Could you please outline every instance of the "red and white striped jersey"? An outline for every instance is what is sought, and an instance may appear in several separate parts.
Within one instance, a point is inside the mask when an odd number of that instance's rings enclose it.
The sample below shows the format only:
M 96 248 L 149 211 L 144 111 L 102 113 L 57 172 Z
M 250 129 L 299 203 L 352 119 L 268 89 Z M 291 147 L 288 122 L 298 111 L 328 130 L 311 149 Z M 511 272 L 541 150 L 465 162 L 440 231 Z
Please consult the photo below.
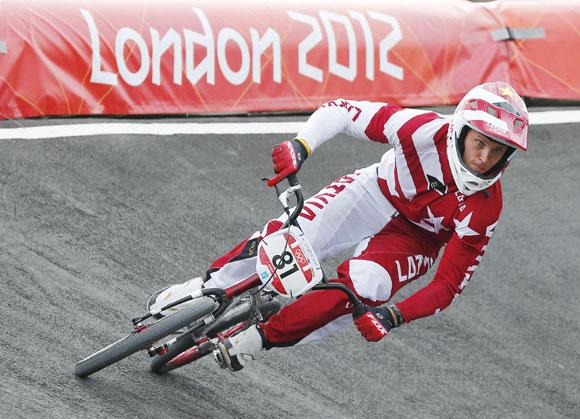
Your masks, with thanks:
M 498 222 L 502 206 L 501 185 L 499 181 L 487 189 L 468 196 L 461 194 L 454 182 L 447 156 L 447 137 L 449 121 L 438 113 L 421 110 L 401 108 L 391 104 L 338 99 L 327 103 L 313 114 L 297 136 L 307 142 L 312 150 L 328 139 L 341 132 L 363 139 L 392 145 L 393 147 L 382 156 L 378 171 L 379 185 L 385 196 L 403 216 L 447 245 L 433 281 L 427 286 L 397 305 L 403 313 L 406 321 L 432 314 L 445 308 L 466 285 L 480 262 L 488 242 Z

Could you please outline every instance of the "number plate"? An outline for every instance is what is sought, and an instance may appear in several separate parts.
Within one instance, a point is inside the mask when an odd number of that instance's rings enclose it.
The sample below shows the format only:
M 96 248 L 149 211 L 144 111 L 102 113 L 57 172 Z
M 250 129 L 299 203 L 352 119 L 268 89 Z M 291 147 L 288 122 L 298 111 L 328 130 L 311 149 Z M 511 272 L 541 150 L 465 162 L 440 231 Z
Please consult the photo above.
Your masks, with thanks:
M 267 288 L 271 289 L 282 295 L 290 297 L 296 297 L 302 294 L 320 282 L 323 277 L 322 271 L 310 244 L 304 235 L 298 228 L 292 226 L 287 229 L 281 230 L 268 236 L 261 241 L 258 248 L 257 271 L 263 283 L 267 284 Z

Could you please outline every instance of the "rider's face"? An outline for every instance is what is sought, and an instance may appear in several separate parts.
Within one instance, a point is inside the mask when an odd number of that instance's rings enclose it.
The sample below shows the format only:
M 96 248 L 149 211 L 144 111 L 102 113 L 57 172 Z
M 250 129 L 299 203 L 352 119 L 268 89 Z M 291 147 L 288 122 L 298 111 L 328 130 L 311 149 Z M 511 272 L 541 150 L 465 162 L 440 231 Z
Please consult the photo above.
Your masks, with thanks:
M 503 156 L 506 152 L 508 148 L 506 145 L 499 143 L 480 133 L 470 128 L 465 139 L 463 160 L 474 173 L 484 174 L 494 166 Z

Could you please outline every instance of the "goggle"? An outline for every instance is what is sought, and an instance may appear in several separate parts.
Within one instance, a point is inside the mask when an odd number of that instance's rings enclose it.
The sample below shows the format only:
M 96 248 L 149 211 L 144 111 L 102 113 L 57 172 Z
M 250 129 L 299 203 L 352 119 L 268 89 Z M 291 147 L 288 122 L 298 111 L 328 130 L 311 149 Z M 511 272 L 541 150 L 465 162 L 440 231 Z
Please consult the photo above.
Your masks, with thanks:
M 527 127 L 528 123 L 527 119 L 523 118 L 515 108 L 508 102 L 504 102 L 496 104 L 493 104 L 481 99 L 470 99 L 467 104 L 471 110 L 476 110 L 483 111 L 509 124 L 513 127 L 513 131 L 518 134 L 522 133 L 525 128 Z

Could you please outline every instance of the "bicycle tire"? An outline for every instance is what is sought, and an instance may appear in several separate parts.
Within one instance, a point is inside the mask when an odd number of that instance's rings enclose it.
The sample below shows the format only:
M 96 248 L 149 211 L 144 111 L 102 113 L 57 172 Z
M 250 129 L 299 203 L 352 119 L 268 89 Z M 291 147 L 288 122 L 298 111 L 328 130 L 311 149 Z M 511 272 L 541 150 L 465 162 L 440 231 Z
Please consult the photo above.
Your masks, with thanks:
M 200 352 L 196 358 L 192 358 L 187 362 L 169 366 L 168 363 L 184 352 L 194 347 L 198 342 L 191 336 L 185 336 L 181 339 L 171 344 L 164 353 L 153 357 L 150 364 L 151 371 L 156 374 L 161 375 L 165 373 L 208 355 L 212 351 L 206 352 Z M 249 319 L 249 303 L 244 303 L 228 312 L 206 331 L 205 335 L 209 337 L 214 337 L 220 332 Z M 261 304 L 259 308 L 260 312 L 265 319 L 278 312 L 282 305 L 278 300 L 271 300 Z
M 77 377 L 84 378 L 92 374 L 125 358 L 138 351 L 146 348 L 158 340 L 163 338 L 197 320 L 206 316 L 212 312 L 217 308 L 218 303 L 209 297 L 204 297 L 193 303 L 188 304 L 176 312 L 157 321 L 148 325 L 142 331 L 128 335 L 111 344 L 76 363 L 74 369 L 74 373 Z

